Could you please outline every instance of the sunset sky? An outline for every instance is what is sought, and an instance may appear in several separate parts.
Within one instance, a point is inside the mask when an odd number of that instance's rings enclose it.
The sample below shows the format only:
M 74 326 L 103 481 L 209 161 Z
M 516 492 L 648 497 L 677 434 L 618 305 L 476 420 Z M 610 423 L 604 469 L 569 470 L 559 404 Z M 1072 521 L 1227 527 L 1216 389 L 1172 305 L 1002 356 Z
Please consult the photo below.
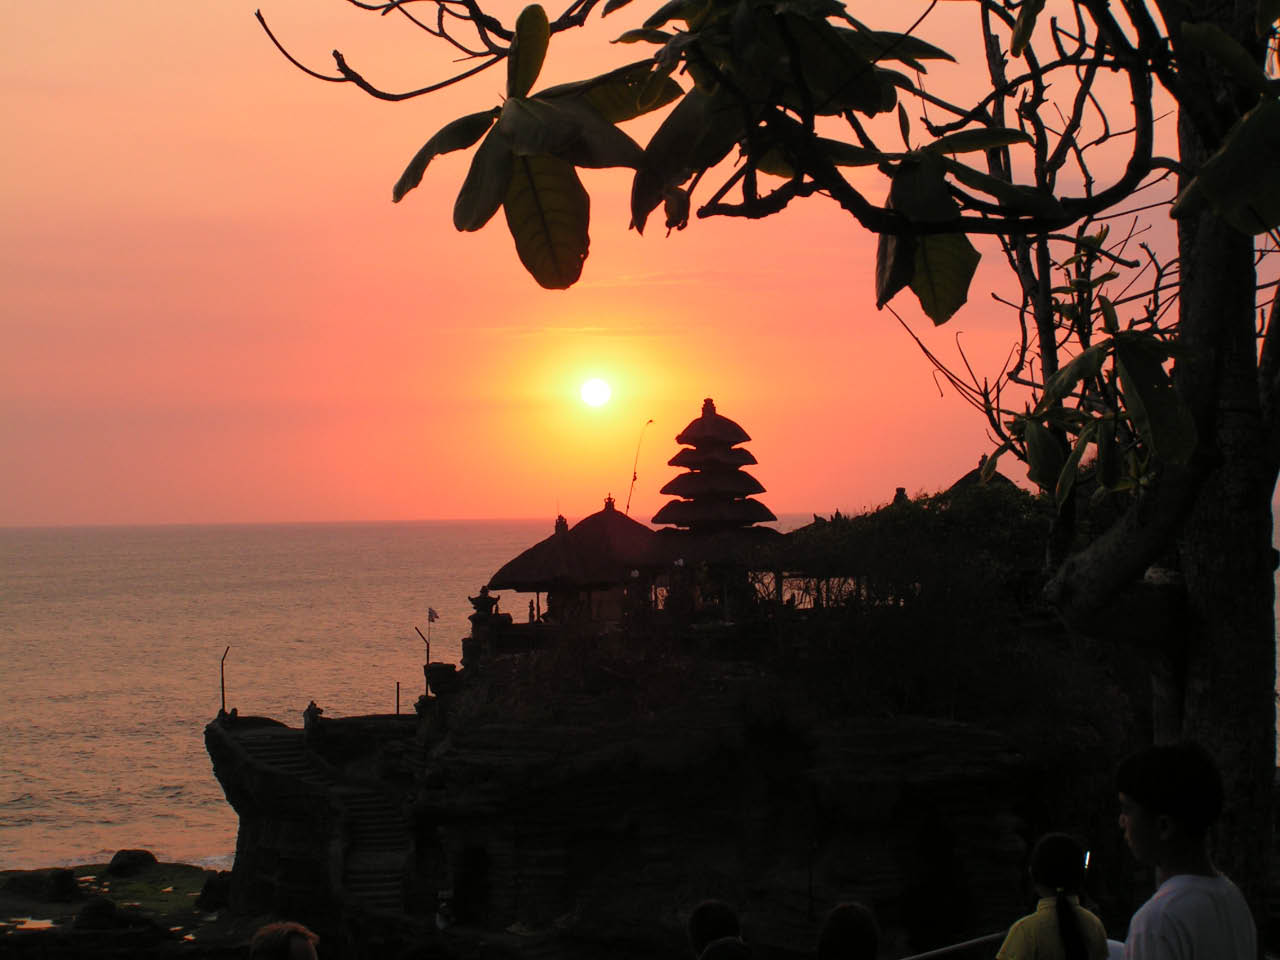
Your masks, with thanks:
M 542 290 L 521 268 L 501 216 L 478 234 L 456 234 L 449 215 L 470 154 L 437 159 L 420 189 L 393 206 L 390 189 L 414 151 L 448 119 L 498 103 L 506 74 L 502 67 L 436 95 L 394 105 L 301 75 L 268 43 L 248 3 L 67 2 L 56 7 L 10 2 L 0 16 L 10 50 L 0 68 L 4 126 L 0 338 L 0 524 L 328 521 L 586 515 L 609 493 L 625 500 L 638 438 L 647 418 L 631 515 L 647 520 L 662 503 L 676 436 L 709 396 L 751 434 L 766 503 L 777 513 L 860 509 L 889 501 L 896 486 L 929 492 L 948 485 L 991 449 L 979 415 L 936 386 L 929 364 L 890 314 L 873 307 L 874 239 L 828 202 L 816 197 L 766 222 L 704 220 L 666 238 L 656 217 L 644 238 L 626 230 L 629 177 L 623 170 L 584 173 L 592 198 L 591 252 L 581 283 L 565 293 Z M 333 47 L 384 89 L 411 88 L 448 75 L 450 56 L 398 18 L 362 13 L 337 0 L 261 0 L 264 16 L 298 58 L 329 72 Z M 935 332 L 907 293 L 893 304 L 938 353 L 954 361 L 957 335 L 977 368 L 994 373 L 1014 342 L 1010 313 L 990 300 L 992 285 L 1009 285 L 991 245 L 979 243 L 988 263 L 958 318 Z M 590 75 L 643 54 L 605 43 L 644 18 L 640 1 L 575 37 L 555 38 L 540 85 Z M 977 17 L 969 4 L 946 4 L 926 34 L 943 42 Z M 612 401 L 596 409 L 582 404 L 578 387 L 592 376 L 612 385 Z M 904 28 L 925 5 L 903 4 L 877 25 Z M 509 22 L 521 4 L 503 2 L 491 9 Z

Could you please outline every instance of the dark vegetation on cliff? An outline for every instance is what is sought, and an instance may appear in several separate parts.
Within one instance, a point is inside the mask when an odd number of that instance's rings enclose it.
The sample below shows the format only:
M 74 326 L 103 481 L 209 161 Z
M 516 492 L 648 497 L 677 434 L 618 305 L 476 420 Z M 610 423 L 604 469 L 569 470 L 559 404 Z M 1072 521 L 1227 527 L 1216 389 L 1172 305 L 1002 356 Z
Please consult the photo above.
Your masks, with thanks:
M 484 804 L 495 804 L 495 770 L 500 768 L 528 835 L 572 835 L 575 816 L 597 832 L 591 840 L 566 841 L 556 855 L 572 861 L 590 847 L 616 851 L 564 883 L 595 887 L 594 903 L 566 888 L 561 902 L 577 901 L 576 931 L 605 926 L 641 937 L 645 923 L 677 931 L 679 909 L 713 894 L 744 905 L 768 940 L 804 948 L 815 912 L 854 895 L 873 903 L 908 951 L 998 929 L 1026 905 L 1023 856 L 1034 836 L 1054 828 L 1078 833 L 1094 851 L 1093 892 L 1113 930 L 1121 933 L 1134 899 L 1133 874 L 1116 831 L 1111 776 L 1116 760 L 1146 736 L 1148 689 L 1141 663 L 1123 649 L 1071 635 L 1041 602 L 1044 534 L 1053 510 L 999 477 L 987 486 L 963 481 L 947 492 L 898 501 L 868 514 L 821 519 L 792 537 L 805 556 L 806 605 L 767 604 L 730 626 L 634 626 L 609 638 L 567 637 L 558 647 L 487 662 L 447 705 L 450 736 L 429 762 L 455 798 L 483 784 Z M 702 870 L 675 863 L 670 873 L 627 854 L 650 842 L 634 838 L 660 823 L 668 835 L 694 837 L 686 853 Z M 632 803 L 629 826 L 618 826 L 593 807 Z M 652 890 L 637 893 L 636 876 L 653 877 Z M 505 749 L 511 765 L 491 759 Z

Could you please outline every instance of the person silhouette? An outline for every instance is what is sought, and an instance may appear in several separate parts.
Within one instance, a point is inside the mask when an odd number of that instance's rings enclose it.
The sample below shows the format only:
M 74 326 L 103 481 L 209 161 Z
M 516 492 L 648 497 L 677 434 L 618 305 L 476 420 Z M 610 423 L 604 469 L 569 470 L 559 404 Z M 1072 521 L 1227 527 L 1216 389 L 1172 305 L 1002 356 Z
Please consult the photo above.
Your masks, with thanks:
M 499 596 L 490 595 L 488 585 L 480 587 L 479 595 L 474 597 L 468 597 L 469 602 L 473 605 L 475 612 L 471 617 L 475 618 L 486 618 L 493 615 L 500 599 Z
M 315 946 L 319 941 L 319 937 L 305 926 L 295 922 L 276 922 L 265 925 L 257 930 L 250 943 L 250 960 L 318 960 Z
M 693 956 L 696 960 L 713 941 L 725 938 L 736 938 L 740 936 L 740 923 L 736 912 L 725 902 L 713 899 L 701 901 L 694 907 L 689 916 L 686 926 L 689 944 Z
M 1256 960 L 1257 934 L 1252 914 L 1239 888 L 1215 868 L 1209 851 L 1208 832 L 1223 810 L 1222 778 L 1211 755 L 1199 744 L 1186 742 L 1145 748 L 1125 758 L 1115 776 L 1120 808 L 1119 823 L 1129 848 L 1139 862 L 1155 868 L 1157 890 L 1132 917 L 1123 955 L 1128 960 Z
M 1071 837 L 1061 833 L 1050 833 L 1042 837 L 1033 848 L 1030 859 L 1029 872 L 1039 898 L 1035 912 L 1017 921 L 1010 929 L 997 954 L 998 960 L 1107 960 L 1108 948 L 1104 925 L 1094 914 L 1079 905 L 1079 895 L 1083 890 L 1085 875 L 1085 859 L 1083 850 Z
M 872 911 L 862 903 L 853 901 L 837 905 L 826 915 L 819 933 L 816 953 L 819 960 L 875 960 L 879 949 L 880 929 Z

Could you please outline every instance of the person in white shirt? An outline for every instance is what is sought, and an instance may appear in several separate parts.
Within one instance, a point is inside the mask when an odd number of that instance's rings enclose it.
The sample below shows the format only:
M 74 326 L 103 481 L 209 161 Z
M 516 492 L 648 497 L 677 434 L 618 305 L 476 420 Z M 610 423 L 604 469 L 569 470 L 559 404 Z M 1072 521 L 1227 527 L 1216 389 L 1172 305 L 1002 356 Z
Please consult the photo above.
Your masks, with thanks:
M 1198 744 L 1184 743 L 1146 748 L 1123 760 L 1116 775 L 1120 807 L 1119 823 L 1131 852 L 1142 863 L 1156 868 L 1157 889 L 1151 898 L 1133 915 L 1125 943 L 1124 960 L 1257 960 L 1257 940 L 1255 923 L 1241 891 L 1214 867 L 1209 851 L 1208 830 L 1221 814 L 1223 799 L 1222 779 L 1211 756 Z

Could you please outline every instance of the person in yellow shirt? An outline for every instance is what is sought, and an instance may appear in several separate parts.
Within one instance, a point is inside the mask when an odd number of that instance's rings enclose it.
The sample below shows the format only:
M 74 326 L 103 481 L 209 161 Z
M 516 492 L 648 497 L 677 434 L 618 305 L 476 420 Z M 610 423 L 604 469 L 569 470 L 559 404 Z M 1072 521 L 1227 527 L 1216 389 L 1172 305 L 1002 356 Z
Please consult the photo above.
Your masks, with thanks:
M 1080 846 L 1069 836 L 1058 832 L 1043 836 L 1033 849 L 1030 860 L 1030 875 L 1039 898 L 1035 912 L 1017 921 L 1011 928 L 997 954 L 997 960 L 1107 960 L 1108 950 L 1104 925 L 1094 914 L 1079 905 L 1079 894 L 1084 885 L 1085 859 Z

